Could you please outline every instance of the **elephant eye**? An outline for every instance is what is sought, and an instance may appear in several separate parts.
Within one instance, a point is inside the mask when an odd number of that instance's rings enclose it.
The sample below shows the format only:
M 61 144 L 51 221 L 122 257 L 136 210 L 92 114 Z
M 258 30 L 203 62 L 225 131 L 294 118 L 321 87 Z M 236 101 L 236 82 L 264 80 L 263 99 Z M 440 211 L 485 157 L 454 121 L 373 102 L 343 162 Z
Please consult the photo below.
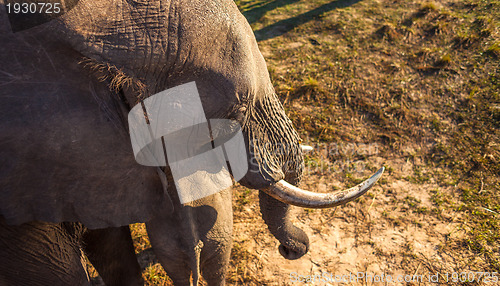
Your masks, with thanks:
M 237 121 L 241 123 L 243 122 L 245 117 L 246 117 L 247 113 L 247 108 L 245 107 L 241 107 L 234 111 L 230 114 L 229 115 L 227 119 L 229 119 Z

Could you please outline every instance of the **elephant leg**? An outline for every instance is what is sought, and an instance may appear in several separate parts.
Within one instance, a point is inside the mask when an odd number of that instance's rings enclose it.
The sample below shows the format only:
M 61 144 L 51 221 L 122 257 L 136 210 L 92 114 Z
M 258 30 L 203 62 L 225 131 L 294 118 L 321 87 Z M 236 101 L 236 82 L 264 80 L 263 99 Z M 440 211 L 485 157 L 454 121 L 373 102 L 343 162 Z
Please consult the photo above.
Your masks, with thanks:
M 203 262 L 201 267 L 202 271 L 202 275 L 205 280 L 209 286 L 225 285 L 226 278 L 230 260 L 230 256 L 232 245 L 232 238 L 223 245 L 219 245 L 216 250 L 210 252 L 210 243 L 207 243 L 207 248 L 203 249 L 202 254 L 201 252 Z M 211 257 L 205 259 L 205 254 L 207 251 Z
M 80 225 L 73 223 L 64 223 L 58 224 L 38 222 L 31 222 L 16 226 L 9 226 L 0 217 L 0 285 L 49 285 L 53 286 L 82 285 L 90 285 L 80 246 L 81 234 L 84 228 Z
M 83 239 L 87 256 L 107 286 L 120 285 L 143 285 L 142 272 L 137 260 L 134 249 L 129 227 L 127 225 L 122 227 L 88 230 L 84 235 Z
M 147 231 L 152 247 L 157 258 L 167 274 L 176 286 L 191 286 L 191 272 L 197 270 L 197 264 L 199 260 L 194 253 L 189 251 L 189 248 L 185 246 L 186 241 L 190 242 L 189 236 L 184 233 L 180 222 L 172 219 L 166 216 L 159 216 L 146 223 Z

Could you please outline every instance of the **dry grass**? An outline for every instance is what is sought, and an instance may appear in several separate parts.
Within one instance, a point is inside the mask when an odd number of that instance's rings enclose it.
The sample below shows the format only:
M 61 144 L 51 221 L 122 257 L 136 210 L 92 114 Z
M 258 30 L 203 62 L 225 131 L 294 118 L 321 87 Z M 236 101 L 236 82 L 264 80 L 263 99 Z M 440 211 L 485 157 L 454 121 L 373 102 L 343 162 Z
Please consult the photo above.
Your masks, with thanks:
M 304 183 L 317 190 L 326 190 L 330 184 L 336 187 L 349 185 L 364 177 L 381 163 L 388 167 L 388 173 L 380 185 L 382 190 L 374 190 L 371 197 L 365 197 L 336 213 L 359 209 L 355 216 L 360 220 L 348 221 L 361 237 L 376 236 L 374 232 L 391 228 L 395 230 L 411 226 L 427 233 L 427 243 L 437 243 L 439 261 L 419 256 L 419 251 L 400 244 L 397 252 L 372 247 L 378 253 L 373 260 L 381 267 L 395 267 L 389 262 L 380 262 L 379 257 L 402 257 L 400 267 L 404 273 L 443 271 L 500 271 L 500 207 L 499 198 L 500 176 L 499 37 L 500 2 L 479 0 L 418 2 L 408 1 L 351 1 L 236 1 L 254 28 L 276 89 L 290 117 L 303 137 L 312 144 L 334 147 L 334 152 L 318 152 L 308 157 L 306 163 L 314 171 Z M 359 152 L 339 149 L 341 145 L 355 147 L 377 144 L 377 153 L 363 154 Z M 330 215 L 326 210 L 314 217 L 315 211 L 303 211 L 303 215 L 312 216 L 309 225 L 321 222 Z M 345 166 L 361 160 L 367 169 L 360 173 Z M 333 168 L 338 161 L 344 164 L 342 168 Z M 285 284 L 286 276 L 275 280 Z M 371 239 L 361 239 L 370 244 Z M 446 231 L 436 226 L 445 226 Z

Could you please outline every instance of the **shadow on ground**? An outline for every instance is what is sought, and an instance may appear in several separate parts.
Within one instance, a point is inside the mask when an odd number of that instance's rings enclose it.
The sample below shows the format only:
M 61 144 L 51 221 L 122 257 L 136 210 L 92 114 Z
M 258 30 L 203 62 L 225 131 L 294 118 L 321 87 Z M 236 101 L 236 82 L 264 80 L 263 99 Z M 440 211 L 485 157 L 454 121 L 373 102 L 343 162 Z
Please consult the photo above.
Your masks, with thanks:
M 324 13 L 335 9 L 347 7 L 352 5 L 362 0 L 337 0 L 323 5 L 310 11 L 288 19 L 282 20 L 256 31 L 254 31 L 257 41 L 262 41 L 280 36 L 284 34 L 298 26 L 310 21 Z M 298 0 L 289 0 L 287 1 L 274 1 L 262 6 L 248 10 L 243 13 L 250 23 L 254 23 L 264 15 L 267 11 L 296 2 Z
M 252 24 L 260 20 L 265 14 L 267 12 L 275 9 L 281 7 L 297 2 L 301 1 L 299 0 L 276 0 L 265 4 L 261 6 L 256 5 L 252 5 L 245 8 L 250 9 L 243 12 L 243 14 L 249 23 Z

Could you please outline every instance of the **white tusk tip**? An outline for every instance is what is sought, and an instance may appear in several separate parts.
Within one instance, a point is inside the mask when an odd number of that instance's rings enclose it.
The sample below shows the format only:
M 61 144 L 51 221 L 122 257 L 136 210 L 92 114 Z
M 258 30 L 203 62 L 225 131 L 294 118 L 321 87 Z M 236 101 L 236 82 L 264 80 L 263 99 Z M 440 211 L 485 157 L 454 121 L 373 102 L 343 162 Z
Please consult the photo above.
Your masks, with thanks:
M 305 145 L 300 145 L 301 150 L 306 153 L 313 151 L 315 149 L 311 146 Z

